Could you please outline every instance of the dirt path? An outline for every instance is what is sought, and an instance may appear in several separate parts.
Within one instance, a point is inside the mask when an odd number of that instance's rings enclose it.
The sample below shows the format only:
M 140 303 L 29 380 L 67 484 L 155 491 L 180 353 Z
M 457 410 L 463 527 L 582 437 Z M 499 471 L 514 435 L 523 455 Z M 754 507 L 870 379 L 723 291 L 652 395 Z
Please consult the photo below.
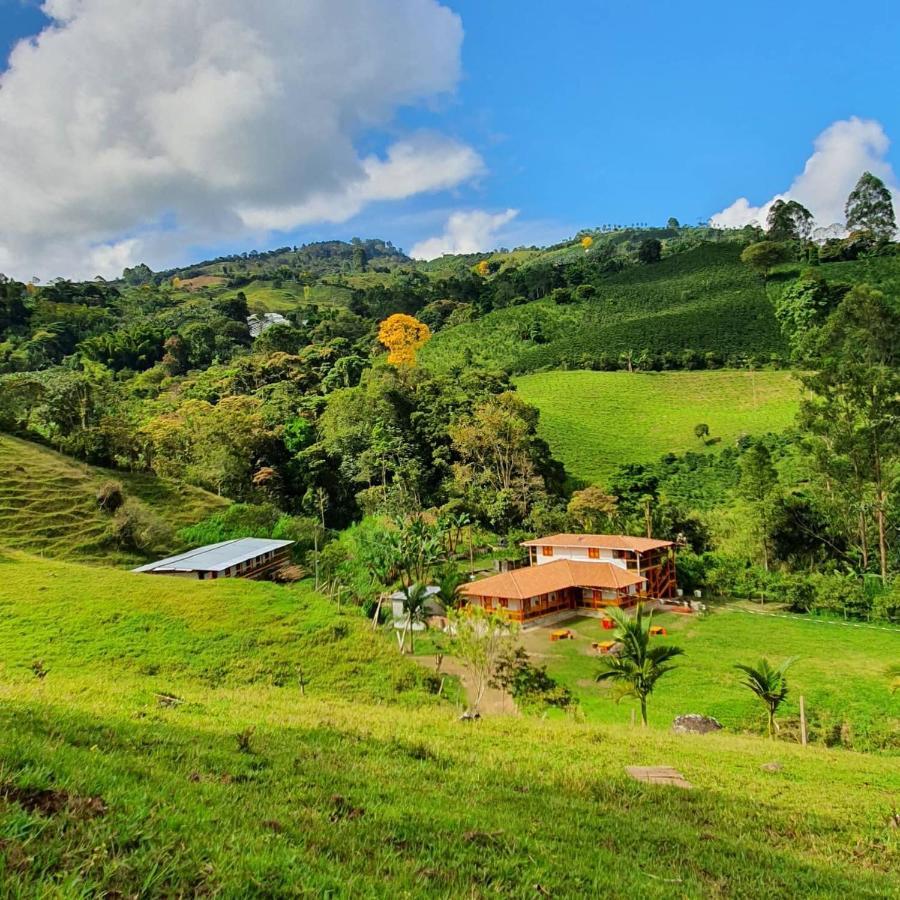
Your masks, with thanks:
M 479 710 L 482 715 L 517 715 L 518 711 L 514 700 L 508 693 L 499 689 L 488 687 L 485 692 L 480 703 Z M 458 677 L 470 700 L 473 696 L 471 680 L 465 667 L 453 657 L 445 656 L 442 661 L 440 673 Z M 426 668 L 434 671 L 436 663 L 435 656 L 415 656 L 414 661 Z

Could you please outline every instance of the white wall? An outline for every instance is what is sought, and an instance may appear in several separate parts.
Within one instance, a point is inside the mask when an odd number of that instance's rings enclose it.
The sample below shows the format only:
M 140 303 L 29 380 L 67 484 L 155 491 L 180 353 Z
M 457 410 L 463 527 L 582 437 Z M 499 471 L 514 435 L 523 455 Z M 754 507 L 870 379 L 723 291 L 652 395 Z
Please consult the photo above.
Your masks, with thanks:
M 599 559 L 590 558 L 587 547 L 554 547 L 552 556 L 543 556 L 540 548 L 538 546 L 536 560 L 538 565 L 554 562 L 562 559 L 581 562 L 605 562 L 614 564 L 623 569 L 627 568 L 625 559 L 614 559 L 612 549 L 600 549 Z

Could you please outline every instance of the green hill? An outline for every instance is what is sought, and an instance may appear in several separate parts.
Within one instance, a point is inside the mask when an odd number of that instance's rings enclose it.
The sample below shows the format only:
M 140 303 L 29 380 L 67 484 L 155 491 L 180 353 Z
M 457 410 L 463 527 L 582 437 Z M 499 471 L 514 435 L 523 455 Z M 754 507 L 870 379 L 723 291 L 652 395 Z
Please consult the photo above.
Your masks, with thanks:
M 500 718 L 460 723 L 455 707 L 428 694 L 423 675 L 353 613 L 344 613 L 305 590 L 234 581 L 208 584 L 44 562 L 12 553 L 0 561 L 0 878 L 10 896 L 478 896 L 891 897 L 897 863 L 896 796 L 900 775 L 895 759 L 728 735 L 678 736 L 660 730 L 583 724 L 574 719 Z M 691 790 L 637 783 L 623 771 L 630 765 L 673 765 L 694 785 Z
M 596 295 L 590 300 L 558 306 L 548 298 L 492 312 L 475 321 L 438 333 L 421 354 L 422 360 L 439 369 L 474 363 L 521 373 L 556 367 L 589 368 L 605 354 L 615 359 L 621 352 L 646 350 L 656 354 L 686 350 L 720 353 L 723 359 L 734 357 L 767 359 L 772 354 L 783 354 L 786 349 L 770 303 L 761 282 L 740 261 L 741 246 L 735 243 L 708 244 L 670 256 L 655 265 L 629 267 L 596 283 Z
M 516 379 L 521 396 L 541 410 L 539 432 L 571 475 L 588 482 L 603 482 L 622 464 L 652 462 L 668 452 L 707 451 L 731 443 L 741 435 L 781 431 L 790 426 L 798 409 L 799 385 L 790 373 L 781 371 L 718 371 L 642 373 L 575 371 L 537 373 Z M 711 444 L 704 443 L 694 435 L 694 426 L 700 423 L 709 424 Z
M 174 533 L 177 529 L 195 523 L 226 505 L 228 501 L 200 489 L 163 480 L 149 474 L 114 471 L 88 466 L 40 445 L 5 435 L 0 435 L 0 545 L 61 559 L 128 564 L 144 559 L 144 555 L 125 549 L 119 549 L 106 538 L 112 519 L 98 508 L 97 495 L 102 486 L 111 481 L 120 482 L 126 495 L 161 521 L 160 538 L 147 549 L 149 555 L 162 555 L 177 549 Z

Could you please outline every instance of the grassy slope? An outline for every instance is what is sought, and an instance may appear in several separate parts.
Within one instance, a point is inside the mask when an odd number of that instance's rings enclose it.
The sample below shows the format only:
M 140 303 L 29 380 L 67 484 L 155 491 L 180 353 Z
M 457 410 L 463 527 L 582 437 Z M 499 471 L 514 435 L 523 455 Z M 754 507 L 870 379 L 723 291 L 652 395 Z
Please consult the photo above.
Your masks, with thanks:
M 757 700 L 740 683 L 740 673 L 733 668 L 736 663 L 755 664 L 762 655 L 776 662 L 794 656 L 798 658 L 789 671 L 790 694 L 782 713 L 787 728 L 798 716 L 798 696 L 806 697 L 811 739 L 818 743 L 840 743 L 842 725 L 844 729 L 843 741 L 861 749 L 900 748 L 900 695 L 890 693 L 889 667 L 900 657 L 900 628 L 845 625 L 813 617 L 772 617 L 730 606 L 714 611 L 705 619 L 668 614 L 654 617 L 671 632 L 665 639 L 682 647 L 687 654 L 676 662 L 678 669 L 660 681 L 651 701 L 651 717 L 657 724 L 668 725 L 676 715 L 693 712 L 716 716 L 726 728 L 764 730 L 764 718 Z M 544 630 L 527 636 L 528 649 L 537 653 L 552 675 L 573 690 L 590 721 L 627 723 L 633 705 L 631 701 L 615 702 L 615 689 L 594 683 L 598 664 L 589 644 L 605 634 L 598 620 L 583 618 L 568 625 L 578 634 L 576 640 L 551 644 Z
M 287 681 L 295 686 L 301 674 L 311 693 L 381 698 L 403 690 L 409 667 L 355 614 L 343 614 L 303 585 L 291 588 L 236 579 L 207 582 L 172 577 L 141 575 L 111 569 L 42 560 L 13 553 L 0 558 L 0 669 L 3 681 L 19 677 L 37 657 L 60 677 L 114 669 L 124 677 L 149 676 L 144 688 L 162 690 L 175 679 L 188 678 L 210 686 Z
M 647 373 L 569 371 L 532 374 L 518 379 L 517 384 L 522 396 L 541 410 L 540 434 L 574 477 L 591 482 L 602 482 L 621 464 L 653 462 L 667 452 L 701 451 L 705 446 L 693 434 L 694 425 L 708 423 L 712 438 L 728 444 L 741 435 L 781 431 L 792 423 L 798 407 L 799 387 L 788 371 L 722 371 Z
M 476 363 L 522 372 L 574 364 L 605 352 L 615 355 L 626 350 L 677 351 L 683 349 L 764 356 L 785 350 L 774 313 L 761 284 L 739 261 L 740 247 L 732 244 L 707 244 L 691 251 L 672 256 L 655 265 L 631 267 L 598 283 L 597 297 L 589 302 L 558 307 L 547 299 L 493 312 L 478 321 L 439 332 L 422 352 L 422 359 L 438 369 L 465 363 L 468 353 Z M 533 321 L 540 321 L 546 343 L 538 344 L 524 337 Z
M 726 736 L 695 738 L 560 720 L 497 719 L 467 724 L 413 686 L 413 671 L 364 626 L 301 591 L 242 582 L 198 584 L 48 563 L 13 556 L 1 566 L 0 669 L 0 880 L 12 896 L 121 894 L 186 895 L 477 896 L 890 896 L 898 835 L 888 824 L 900 779 L 896 760 Z M 693 792 L 641 785 L 626 778 L 624 765 L 674 764 L 695 784 Z M 300 662 L 311 676 L 305 696 L 290 682 L 278 687 L 268 671 L 272 658 Z M 50 674 L 34 679 L 25 663 L 40 647 Z M 240 752 L 235 734 L 253 727 L 249 752 Z M 166 706 L 154 694 L 174 692 L 185 702 Z M 70 797 L 34 795 L 34 789 L 69 792 Z M 760 768 L 775 757 L 783 767 L 773 773 Z M 161 671 L 149 673 L 143 664 L 157 657 Z M 210 680 L 209 665 L 226 673 Z M 416 709 L 392 699 L 418 700 Z M 335 639 L 336 624 L 349 630 Z
M 99 487 L 109 480 L 121 481 L 127 495 L 143 502 L 174 529 L 196 522 L 225 505 L 226 501 L 202 490 L 161 480 L 151 475 L 115 472 L 88 466 L 39 445 L 0 434 L 0 545 L 48 555 L 55 558 L 128 563 L 139 559 L 135 555 L 118 551 L 103 544 L 103 535 L 109 520 L 96 506 L 96 495 Z M 168 546 L 155 548 L 160 554 L 175 548 Z

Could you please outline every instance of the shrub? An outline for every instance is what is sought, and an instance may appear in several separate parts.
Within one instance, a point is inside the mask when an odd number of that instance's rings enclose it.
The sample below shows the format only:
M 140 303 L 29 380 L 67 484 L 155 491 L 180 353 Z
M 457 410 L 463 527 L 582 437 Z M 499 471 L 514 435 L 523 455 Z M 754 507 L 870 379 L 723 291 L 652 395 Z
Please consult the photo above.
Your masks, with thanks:
M 155 513 L 136 500 L 126 499 L 122 506 L 115 513 L 107 533 L 107 538 L 118 547 L 142 553 L 148 552 L 171 542 L 172 537 L 171 530 Z
M 531 663 L 527 653 L 523 647 L 518 646 L 514 649 L 509 649 L 498 659 L 491 681 L 492 686 L 505 690 L 524 707 L 551 707 L 568 708 L 573 701 L 570 691 L 547 674 L 545 667 L 537 667 Z
M 109 515 L 113 515 L 122 507 L 125 502 L 125 495 L 121 483 L 114 481 L 109 481 L 102 485 L 97 495 L 97 504 L 101 511 Z

